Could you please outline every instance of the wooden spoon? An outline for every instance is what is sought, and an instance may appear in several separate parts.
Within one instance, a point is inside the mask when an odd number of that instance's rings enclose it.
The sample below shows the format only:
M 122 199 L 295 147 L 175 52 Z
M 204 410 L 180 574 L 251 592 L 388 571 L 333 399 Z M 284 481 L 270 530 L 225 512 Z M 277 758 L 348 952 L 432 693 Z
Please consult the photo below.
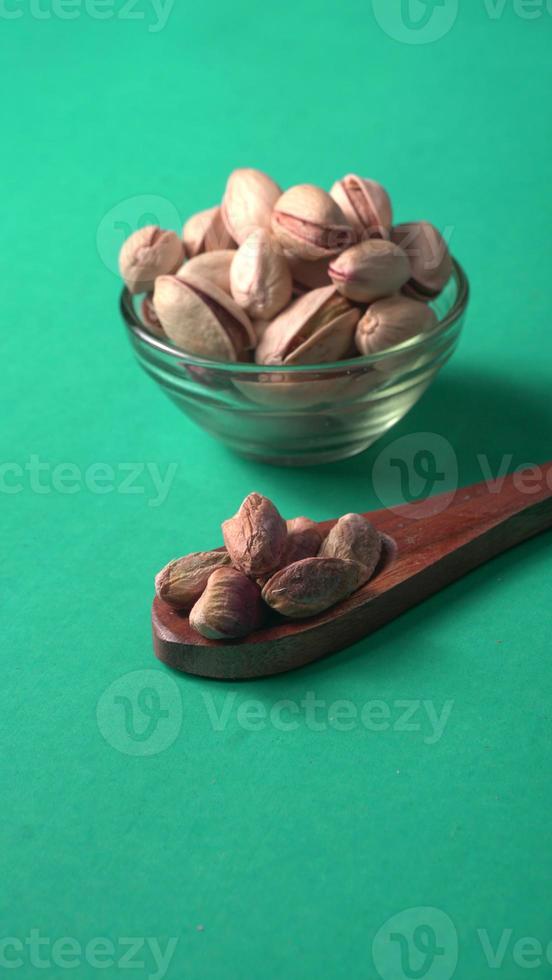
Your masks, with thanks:
M 366 515 L 385 537 L 384 553 L 374 578 L 344 602 L 311 619 L 289 621 L 276 617 L 273 624 L 241 640 L 213 641 L 203 638 L 190 627 L 188 619 L 157 598 L 153 601 L 152 613 L 154 648 L 157 657 L 171 667 L 196 675 L 229 680 L 263 677 L 301 667 L 356 642 L 447 585 L 498 554 L 552 526 L 552 462 L 540 467 L 540 480 L 513 474 L 500 481 L 482 483 L 423 501 L 424 516 L 419 519 L 420 503 L 371 512 Z M 327 532 L 336 521 L 325 521 L 320 526 Z

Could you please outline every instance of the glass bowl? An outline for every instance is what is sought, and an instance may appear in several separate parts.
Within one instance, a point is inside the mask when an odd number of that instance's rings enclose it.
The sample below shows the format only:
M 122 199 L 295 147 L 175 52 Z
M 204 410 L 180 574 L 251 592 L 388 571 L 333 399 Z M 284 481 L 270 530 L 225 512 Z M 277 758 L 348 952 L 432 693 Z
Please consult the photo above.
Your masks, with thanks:
M 469 291 L 467 278 L 460 265 L 454 260 L 453 275 L 433 306 L 440 322 L 435 329 L 384 352 L 329 364 L 301 366 L 266 367 L 245 363 L 221 363 L 190 356 L 153 334 L 142 322 L 139 311 L 142 297 L 133 298 L 126 289 L 121 295 L 121 311 L 140 365 L 182 411 L 209 433 L 242 456 L 280 465 L 311 465 L 339 460 L 362 452 L 403 417 L 418 400 L 456 347 L 464 320 Z

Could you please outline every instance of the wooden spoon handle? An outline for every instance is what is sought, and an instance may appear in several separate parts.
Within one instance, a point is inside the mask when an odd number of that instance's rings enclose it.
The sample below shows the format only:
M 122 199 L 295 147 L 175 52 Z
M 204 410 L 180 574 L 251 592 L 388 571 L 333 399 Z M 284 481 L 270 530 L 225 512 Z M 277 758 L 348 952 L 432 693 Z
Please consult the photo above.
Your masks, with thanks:
M 451 499 L 444 493 L 424 502 L 422 518 L 418 519 L 419 505 L 410 505 L 373 512 L 367 515 L 378 528 L 395 539 L 399 547 L 399 561 L 390 565 L 378 579 L 378 591 L 390 586 L 395 575 L 401 581 L 435 566 L 438 577 L 435 584 L 439 588 L 493 557 L 552 526 L 552 462 L 534 469 L 532 475 L 527 471 L 515 473 L 494 481 L 487 481 L 457 491 Z

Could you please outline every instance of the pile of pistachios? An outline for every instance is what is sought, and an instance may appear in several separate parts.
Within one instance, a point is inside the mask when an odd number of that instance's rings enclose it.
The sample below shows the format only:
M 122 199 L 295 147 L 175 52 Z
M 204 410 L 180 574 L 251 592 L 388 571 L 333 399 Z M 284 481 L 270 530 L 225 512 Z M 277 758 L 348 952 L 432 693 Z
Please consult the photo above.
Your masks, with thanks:
M 443 237 L 435 227 L 425 221 L 394 225 L 389 194 L 378 182 L 350 174 L 337 181 L 329 192 L 308 183 L 284 190 L 258 169 L 235 169 L 228 180 L 221 205 L 195 214 L 185 223 L 182 235 L 152 225 L 137 230 L 125 241 L 120 254 L 120 272 L 131 294 L 143 293 L 142 320 L 149 329 L 190 355 L 222 362 L 254 361 L 260 365 L 304 365 L 334 362 L 359 355 L 376 354 L 436 327 L 438 318 L 428 304 L 438 296 L 452 275 L 452 259 Z
M 269 498 L 252 492 L 243 502 L 236 514 L 222 524 L 224 547 L 213 551 L 193 553 L 169 562 L 156 576 L 155 583 L 157 597 L 180 612 L 189 614 L 190 626 L 207 639 L 224 640 L 243 637 L 265 625 L 271 610 L 288 619 L 301 619 L 315 616 L 347 598 L 374 575 L 382 554 L 382 536 L 362 514 L 348 514 L 340 518 L 325 536 L 319 524 L 303 516 L 285 521 Z

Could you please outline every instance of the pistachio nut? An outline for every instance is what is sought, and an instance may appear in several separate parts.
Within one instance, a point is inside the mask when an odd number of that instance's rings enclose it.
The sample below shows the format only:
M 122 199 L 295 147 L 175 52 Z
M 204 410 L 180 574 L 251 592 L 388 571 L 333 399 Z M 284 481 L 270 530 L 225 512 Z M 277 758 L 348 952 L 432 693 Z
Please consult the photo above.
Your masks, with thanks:
M 254 347 L 256 340 L 252 325 L 244 311 L 222 290 L 211 281 L 188 273 L 186 280 L 173 276 L 160 276 L 156 281 L 154 295 L 155 310 L 168 337 L 186 353 L 214 360 L 233 361 L 244 359 L 247 350 Z
M 124 242 L 119 255 L 119 267 L 121 275 L 131 293 L 152 292 L 156 277 L 160 275 L 174 272 L 183 260 L 183 244 L 174 231 L 165 231 L 153 224 L 137 230 Z
M 190 259 L 206 251 L 231 249 L 236 247 L 236 243 L 228 232 L 222 219 L 221 209 L 217 206 L 196 213 L 187 220 L 183 228 L 182 237 L 186 254 Z
M 205 252 L 197 255 L 185 262 L 176 273 L 179 278 L 186 280 L 190 274 L 194 277 L 198 275 L 212 282 L 230 296 L 230 269 L 236 250 L 225 249 Z
M 244 168 L 233 171 L 228 180 L 221 207 L 221 214 L 228 232 L 238 244 L 242 244 L 251 233 L 259 228 L 269 229 L 274 205 L 282 193 L 281 188 L 267 175 L 261 171 L 251 168 Z
M 310 261 L 289 255 L 288 262 L 295 287 L 302 287 L 300 291 L 302 293 L 309 289 L 314 289 L 323 287 L 331 284 L 328 269 L 332 257 L 327 257 L 314 261 Z
M 411 268 L 409 280 L 403 288 L 404 294 L 421 301 L 430 301 L 438 296 L 448 281 L 452 273 L 452 259 L 446 242 L 438 230 L 427 221 L 398 224 L 392 229 L 391 236 L 392 241 L 399 245 L 408 256 Z
M 203 592 L 210 576 L 217 568 L 230 565 L 230 557 L 226 551 L 210 551 L 204 552 L 192 553 L 168 563 L 156 576 L 155 583 L 156 594 L 161 599 L 176 609 L 189 610 L 199 598 Z
M 373 574 L 381 557 L 382 547 L 382 537 L 366 517 L 360 514 L 350 513 L 341 517 L 332 528 L 322 544 L 318 553 L 320 557 L 337 558 L 358 562 L 366 567 L 369 579 Z
M 256 350 L 256 359 L 258 364 L 311 364 L 333 362 L 344 358 L 353 353 L 353 339 L 360 312 L 335 290 L 334 285 L 309 292 L 297 299 L 268 326 Z
M 290 564 L 308 557 L 317 557 L 323 538 L 323 533 L 317 523 L 306 517 L 297 517 L 286 522 L 288 535 L 285 549 L 278 568 L 283 568 Z M 274 573 L 274 570 L 256 578 L 257 583 L 263 587 Z
M 306 517 L 300 516 L 287 521 L 288 539 L 284 559 L 286 565 L 305 558 L 317 556 L 324 536 L 318 523 Z
M 358 324 L 355 340 L 360 353 L 366 355 L 375 354 L 402 343 L 437 326 L 438 320 L 433 310 L 424 303 L 399 295 L 380 300 L 370 305 Z
M 286 191 L 275 204 L 272 219 L 272 228 L 279 242 L 290 257 L 308 260 L 317 260 L 339 253 L 356 241 L 356 235 L 334 199 L 325 191 L 313 185 L 304 184 L 293 187 Z
M 236 514 L 222 524 L 224 543 L 234 566 L 249 575 L 258 577 L 279 567 L 287 544 L 287 526 L 274 504 L 267 498 L 257 493 L 251 493 L 245 499 Z
M 152 333 L 161 338 L 166 336 L 164 331 L 155 311 L 153 304 L 153 293 L 148 293 L 143 299 L 141 305 L 141 318 L 143 323 Z
M 204 591 L 191 610 L 189 617 L 191 627 L 208 639 L 221 640 L 243 637 L 262 625 L 264 618 L 264 610 L 259 586 L 240 571 L 234 568 L 221 567 L 214 571 L 210 576 Z
M 365 566 L 357 562 L 337 558 L 311 557 L 296 562 L 275 573 L 263 587 L 262 596 L 266 603 L 282 615 L 294 619 L 306 618 L 322 612 L 348 597 L 367 581 L 369 577 Z
M 348 174 L 333 185 L 329 193 L 339 205 L 343 213 L 353 228 L 358 232 L 360 241 L 369 238 L 381 238 L 388 239 L 392 223 L 392 205 L 388 194 L 381 184 L 373 180 L 363 178 L 353 174 Z
M 269 231 L 260 227 L 248 236 L 235 253 L 230 272 L 231 293 L 234 299 L 250 316 L 267 320 L 275 316 L 290 302 L 292 294 L 292 276 L 286 260 Z
M 331 262 L 329 269 L 330 276 L 336 287 L 343 295 L 356 302 L 367 303 L 396 293 L 408 280 L 410 273 L 410 266 L 406 254 L 394 243 L 380 239 L 371 239 L 362 242 L 345 251 Z

